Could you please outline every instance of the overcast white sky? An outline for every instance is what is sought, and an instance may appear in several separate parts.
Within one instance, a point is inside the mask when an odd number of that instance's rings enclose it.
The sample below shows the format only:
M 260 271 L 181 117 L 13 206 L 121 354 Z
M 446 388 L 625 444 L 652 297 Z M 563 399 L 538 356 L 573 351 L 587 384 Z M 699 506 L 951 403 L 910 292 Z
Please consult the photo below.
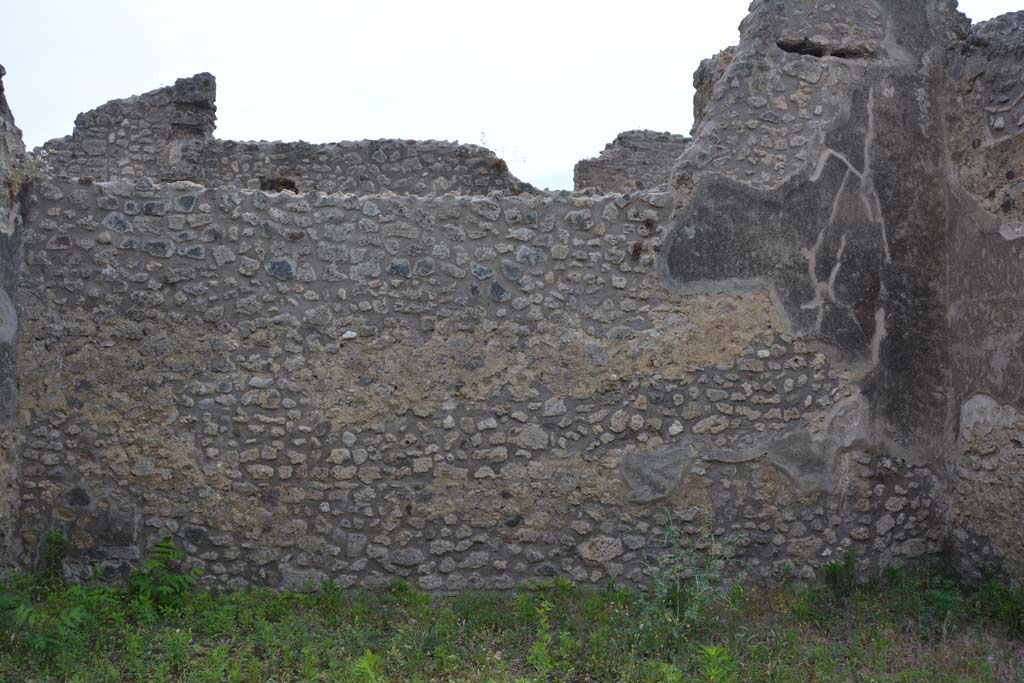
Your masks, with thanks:
M 619 0 L 516 0 L 501 3 L 483 0 L 0 0 L 0 61 L 7 69 L 6 94 L 29 147 L 71 132 L 75 116 L 106 101 L 144 92 L 204 70 L 218 76 L 218 138 L 322 141 L 374 138 L 448 139 L 488 145 L 506 159 L 515 175 L 544 188 L 571 189 L 573 164 L 580 158 L 595 156 L 619 131 L 641 128 L 687 133 L 692 123 L 692 74 L 700 60 L 735 42 L 750 0 Z M 977 22 L 1022 7 L 1024 0 L 961 0 L 960 9 Z

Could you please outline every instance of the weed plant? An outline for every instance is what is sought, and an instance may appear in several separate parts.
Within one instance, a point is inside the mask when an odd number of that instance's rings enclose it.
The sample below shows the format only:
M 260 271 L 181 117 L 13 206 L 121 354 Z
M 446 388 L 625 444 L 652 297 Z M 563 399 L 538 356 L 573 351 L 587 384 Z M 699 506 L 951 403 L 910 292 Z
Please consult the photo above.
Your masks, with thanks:
M 183 554 L 166 541 L 158 545 L 126 585 L 66 585 L 63 580 L 60 538 L 53 537 L 37 574 L 8 577 L 0 589 L 0 681 L 15 683 L 385 683 L 438 681 L 532 683 L 666 683 L 774 681 L 899 681 L 903 682 L 1024 681 L 1024 591 L 994 577 L 969 588 L 939 569 L 891 570 L 869 581 L 857 574 L 856 557 L 845 557 L 823 569 L 817 583 L 788 582 L 770 589 L 726 584 L 722 577 L 732 553 L 709 525 L 689 542 L 667 521 L 647 560 L 651 589 L 646 594 L 610 584 L 598 590 L 577 587 L 563 577 L 508 593 L 465 592 L 449 596 L 430 596 L 399 580 L 380 592 L 345 591 L 330 582 L 306 592 L 279 593 L 259 588 L 227 592 L 201 589 Z

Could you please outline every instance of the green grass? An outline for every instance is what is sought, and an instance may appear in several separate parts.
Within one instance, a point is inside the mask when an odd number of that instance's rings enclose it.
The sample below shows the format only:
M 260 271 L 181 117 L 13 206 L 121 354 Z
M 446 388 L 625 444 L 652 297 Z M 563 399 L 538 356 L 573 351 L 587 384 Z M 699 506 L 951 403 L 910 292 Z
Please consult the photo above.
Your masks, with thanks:
M 265 589 L 220 593 L 189 588 L 174 600 L 154 601 L 152 586 L 138 580 L 123 586 L 65 586 L 50 573 L 8 578 L 0 595 L 0 681 L 16 683 L 39 681 L 219 683 L 224 682 L 589 681 L 664 683 L 704 681 L 886 681 L 933 683 L 947 681 L 1024 681 L 1024 593 L 995 580 L 969 590 L 936 571 L 893 572 L 865 585 L 834 575 L 813 586 L 791 583 L 768 590 L 734 587 L 713 593 L 674 592 L 666 599 L 609 587 L 601 591 L 581 590 L 564 581 L 508 594 L 464 593 L 447 597 L 431 597 L 398 582 L 382 593 L 348 593 L 328 584 L 311 593 L 275 593 Z

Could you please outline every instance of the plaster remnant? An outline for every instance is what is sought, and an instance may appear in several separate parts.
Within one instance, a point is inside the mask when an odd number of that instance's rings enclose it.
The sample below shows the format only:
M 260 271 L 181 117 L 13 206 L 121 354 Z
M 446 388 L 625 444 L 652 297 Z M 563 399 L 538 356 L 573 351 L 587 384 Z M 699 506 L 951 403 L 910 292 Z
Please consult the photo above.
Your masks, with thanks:
M 0 288 L 0 343 L 13 344 L 17 331 L 17 311 L 15 305 L 6 291 Z

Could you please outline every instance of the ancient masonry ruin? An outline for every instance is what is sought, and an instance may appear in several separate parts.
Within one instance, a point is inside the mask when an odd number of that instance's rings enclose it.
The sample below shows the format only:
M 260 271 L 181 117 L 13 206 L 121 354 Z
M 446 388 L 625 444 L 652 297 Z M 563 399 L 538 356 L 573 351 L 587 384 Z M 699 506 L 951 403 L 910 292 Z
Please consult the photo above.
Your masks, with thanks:
M 791 571 L 802 577 L 851 550 L 866 571 L 935 556 L 953 558 L 968 576 L 994 567 L 1024 577 L 1024 132 L 1024 12 L 972 26 L 951 0 L 754 0 L 738 44 L 700 65 L 692 137 L 626 132 L 597 159 L 579 163 L 576 192 L 542 192 L 520 181 L 489 150 L 456 144 L 397 140 L 330 144 L 231 142 L 214 138 L 215 80 L 206 73 L 79 115 L 72 135 L 26 154 L 6 102 L 0 103 L 0 565 L 31 568 L 50 528 L 68 538 L 67 574 L 78 578 L 118 576 L 169 535 L 216 586 L 302 587 L 311 581 L 375 588 L 399 577 L 424 590 L 503 589 L 560 575 L 585 584 L 643 585 L 670 516 L 684 544 L 706 542 L 706 526 L 732 549 L 729 575 L 765 582 Z

